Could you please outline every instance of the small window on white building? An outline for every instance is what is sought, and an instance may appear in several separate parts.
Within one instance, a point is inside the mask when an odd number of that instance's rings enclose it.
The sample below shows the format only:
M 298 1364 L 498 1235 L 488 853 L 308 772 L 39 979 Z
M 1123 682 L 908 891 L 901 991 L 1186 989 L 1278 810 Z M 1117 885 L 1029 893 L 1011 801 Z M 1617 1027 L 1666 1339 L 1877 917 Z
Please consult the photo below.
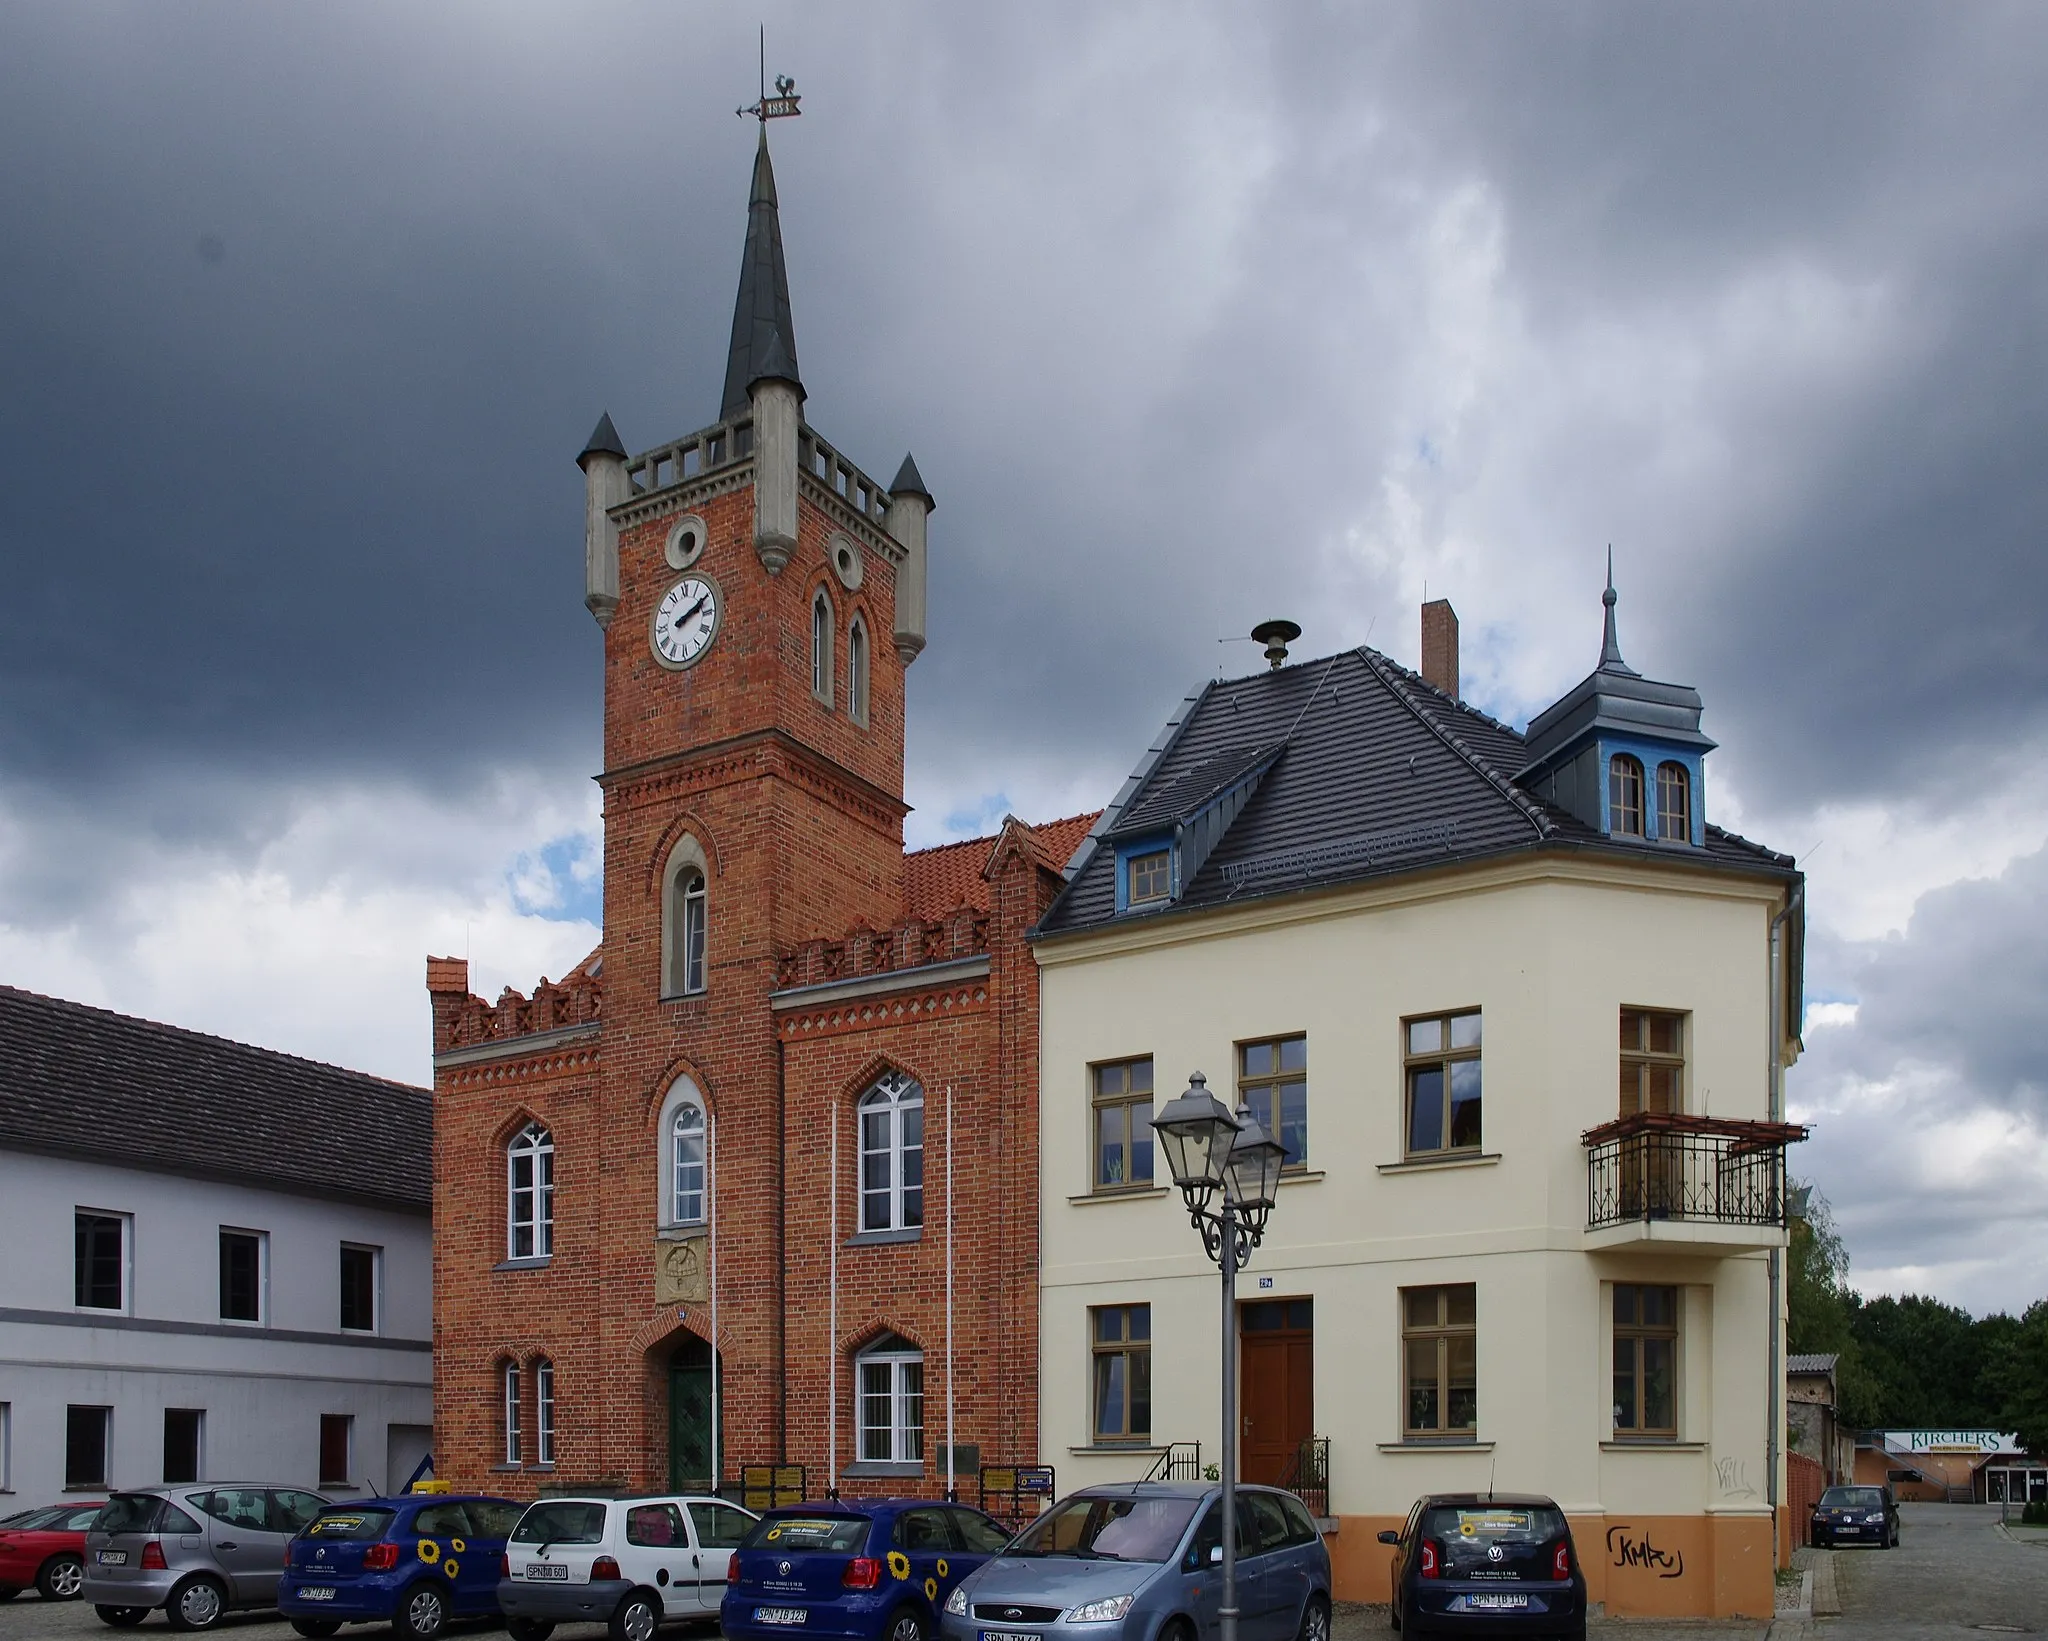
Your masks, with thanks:
M 529 1122 L 507 1145 L 507 1257 L 513 1260 L 551 1257 L 554 1147 L 550 1131 L 537 1121 Z
M 877 1081 L 858 1102 L 858 1152 L 861 1232 L 913 1229 L 922 1226 L 923 1130 L 924 1104 L 921 1086 L 902 1072 L 890 1072 Z
M 129 1215 L 81 1209 L 75 1211 L 75 1304 L 78 1308 L 119 1312 L 128 1309 Z
M 856 1356 L 856 1450 L 862 1462 L 920 1462 L 924 1456 L 923 1353 L 901 1337 L 887 1333 Z
M 321 1487 L 345 1486 L 351 1482 L 354 1416 L 345 1414 L 322 1414 L 320 1421 L 319 1466 Z
M 66 1411 L 65 1454 L 65 1488 L 103 1487 L 107 1485 L 110 1442 L 111 1407 L 92 1405 L 70 1405 Z
M 266 1318 L 265 1293 L 267 1282 L 267 1235 L 262 1232 L 221 1227 L 219 1233 L 219 1316 L 222 1321 L 261 1324 Z
M 167 1408 L 164 1412 L 164 1426 L 162 1480 L 167 1485 L 191 1484 L 202 1479 L 204 1411 L 196 1409 Z
M 381 1248 L 344 1243 L 340 1249 L 340 1299 L 339 1326 L 345 1332 L 377 1333 L 379 1326 L 379 1298 L 381 1283 Z

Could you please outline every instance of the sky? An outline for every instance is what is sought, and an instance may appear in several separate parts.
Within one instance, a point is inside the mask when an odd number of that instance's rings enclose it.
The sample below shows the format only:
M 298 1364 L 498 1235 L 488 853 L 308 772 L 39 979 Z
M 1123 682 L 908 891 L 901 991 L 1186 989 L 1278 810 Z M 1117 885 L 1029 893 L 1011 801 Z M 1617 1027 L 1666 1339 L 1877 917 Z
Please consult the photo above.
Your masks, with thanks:
M 1709 819 L 1797 855 L 1809 874 L 1806 1052 L 1787 1080 L 1792 1116 L 1813 1126 L 1793 1165 L 1829 1198 L 1864 1292 L 1928 1291 L 1980 1313 L 2048 1296 L 2048 1082 L 2036 1044 L 2048 963 L 2048 13 L 2027 4 L 1412 5 L 653 6 L 74 4 L 0 10 L 0 980 L 393 1076 L 430 1079 L 424 955 L 468 955 L 482 994 L 564 973 L 597 941 L 599 633 L 581 603 L 582 443 L 605 410 L 637 451 L 715 420 L 744 224 L 759 18 L 805 112 L 772 132 L 808 421 L 877 477 L 912 450 L 933 495 L 929 647 L 910 671 L 909 841 L 920 845 L 1099 807 L 1192 681 L 1253 669 L 1252 623 L 1292 615 L 1306 656 L 1366 642 L 1414 665 L 1424 595 L 1456 604 L 1467 699 L 1518 725 L 1593 667 L 1609 545 L 1628 660 L 1705 697 Z

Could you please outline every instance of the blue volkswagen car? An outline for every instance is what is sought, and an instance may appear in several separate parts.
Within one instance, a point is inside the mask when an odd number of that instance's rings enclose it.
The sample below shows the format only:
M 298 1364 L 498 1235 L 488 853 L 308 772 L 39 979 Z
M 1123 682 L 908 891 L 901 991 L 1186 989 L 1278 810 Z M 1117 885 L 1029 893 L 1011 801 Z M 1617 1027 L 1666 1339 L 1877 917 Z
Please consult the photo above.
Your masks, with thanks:
M 720 1619 L 728 1641 L 789 1641 L 794 1636 L 822 1635 L 841 1641 L 930 1641 L 937 1631 L 937 1614 L 955 1587 L 1008 1543 L 1009 1533 L 985 1513 L 962 1505 L 910 1499 L 840 1500 L 772 1511 L 758 1521 L 730 1558 Z
M 388 1622 L 397 1636 L 419 1641 L 440 1635 L 451 1620 L 498 1614 L 496 1592 L 505 1540 L 525 1506 L 500 1497 L 441 1494 L 368 1499 L 325 1509 L 289 1542 L 277 1606 L 301 1637 L 333 1637 L 344 1623 Z
M 1221 1489 L 1209 1484 L 1142 1482 L 1084 1489 L 1060 1501 L 953 1592 L 943 1605 L 943 1641 L 1208 1641 L 1220 1632 Z M 1241 1485 L 1236 1494 L 1237 1597 L 1240 1641 L 1331 1641 L 1331 1575 L 1329 1557 L 1317 1525 L 1299 1498 L 1276 1489 Z
M 1411 1641 L 1427 1636 L 1515 1637 L 1536 1636 L 1585 1641 L 1588 1589 L 1564 1512 L 1547 1496 L 1487 1493 L 1428 1495 L 1414 1503 L 1402 1529 L 1381 1531 L 1379 1541 L 1393 1547 L 1391 1621 Z

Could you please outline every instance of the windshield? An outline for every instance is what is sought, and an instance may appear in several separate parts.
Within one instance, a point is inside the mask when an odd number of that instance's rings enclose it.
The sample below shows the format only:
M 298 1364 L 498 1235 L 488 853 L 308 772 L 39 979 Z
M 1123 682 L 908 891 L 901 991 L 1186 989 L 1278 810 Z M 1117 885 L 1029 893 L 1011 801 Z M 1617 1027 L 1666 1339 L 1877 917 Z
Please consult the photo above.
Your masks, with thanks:
M 1008 1554 L 1026 1556 L 1071 1556 L 1160 1563 L 1171 1557 L 1201 1501 L 1186 1497 L 1095 1497 L 1076 1494 L 1042 1516 L 1016 1540 Z
M 795 1551 L 852 1554 L 865 1547 L 871 1528 L 871 1519 L 867 1517 L 805 1516 L 780 1516 L 770 1515 L 755 1523 L 740 1547 L 747 1549 L 760 1549 L 772 1545 L 779 1549 Z
M 550 1501 L 529 1506 L 510 1536 L 514 1543 L 552 1544 L 593 1544 L 603 1542 L 606 1506 L 597 1502 Z
M 1874 1487 L 1836 1487 L 1826 1490 L 1820 1501 L 1820 1508 L 1878 1511 L 1883 1508 L 1882 1492 Z
M 329 1540 L 368 1541 L 380 1539 L 396 1513 L 382 1508 L 324 1512 L 304 1530 L 305 1537 Z
M 108 1502 L 97 1518 L 95 1530 L 109 1534 L 153 1532 L 163 1501 L 159 1496 L 144 1494 L 118 1494 Z
M 44 1527 L 64 1514 L 64 1507 L 42 1507 L 21 1512 L 15 1515 L 0 1519 L 0 1531 L 27 1531 Z

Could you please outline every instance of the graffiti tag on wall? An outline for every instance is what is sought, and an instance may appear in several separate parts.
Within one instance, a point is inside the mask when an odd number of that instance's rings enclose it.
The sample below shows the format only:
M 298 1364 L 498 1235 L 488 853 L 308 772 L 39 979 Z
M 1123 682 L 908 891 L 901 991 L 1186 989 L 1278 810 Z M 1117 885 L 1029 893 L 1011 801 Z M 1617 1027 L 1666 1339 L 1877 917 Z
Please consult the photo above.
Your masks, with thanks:
M 1656 1547 L 1646 1531 L 1638 1538 L 1631 1536 L 1635 1529 L 1626 1525 L 1615 1525 L 1607 1530 L 1606 1539 L 1614 1567 L 1640 1569 L 1654 1572 L 1659 1579 L 1675 1579 L 1684 1576 L 1684 1564 L 1682 1551 L 1667 1552 Z

